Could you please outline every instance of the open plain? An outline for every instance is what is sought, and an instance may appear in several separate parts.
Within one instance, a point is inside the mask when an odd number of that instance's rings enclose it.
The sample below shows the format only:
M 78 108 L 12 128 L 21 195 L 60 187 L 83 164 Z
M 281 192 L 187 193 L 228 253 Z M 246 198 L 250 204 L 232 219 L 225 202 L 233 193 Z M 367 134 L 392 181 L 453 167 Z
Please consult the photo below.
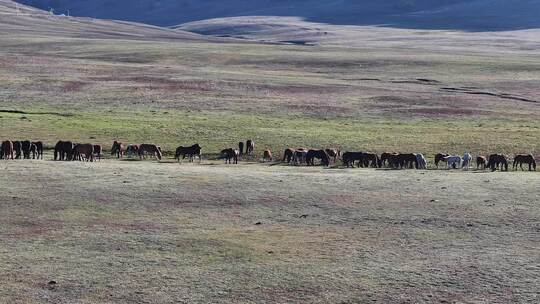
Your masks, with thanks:
M 1 298 L 10 303 L 365 303 L 537 303 L 540 267 L 538 186 L 540 174 L 526 172 L 494 173 L 400 170 L 327 169 L 253 164 L 226 166 L 219 162 L 206 161 L 199 165 L 130 161 L 104 161 L 97 163 L 38 161 L 3 162 L 0 175 L 2 210 L 0 221 Z
M 402 152 L 425 153 L 432 165 L 434 152 L 458 154 L 531 153 L 540 159 L 540 41 L 538 29 L 488 33 L 314 24 L 293 18 L 235 18 L 164 28 L 125 22 L 58 16 L 0 0 L 0 140 L 42 140 L 47 148 L 45 160 L 0 160 L 0 303 L 538 303 L 540 299 L 540 175 L 536 172 L 495 172 L 451 170 L 393 170 L 326 168 L 257 163 L 264 149 L 271 149 L 278 158 L 285 147 L 339 148 L 343 151 Z M 93 163 L 53 162 L 50 150 L 59 139 L 102 144 L 107 155 L 113 140 L 139 144 L 147 141 L 161 145 L 166 155 L 164 162 L 108 159 Z M 214 159 L 217 152 L 248 139 L 256 140 L 256 156 L 235 166 Z M 172 163 L 171 154 L 178 145 L 201 144 L 204 158 L 202 164 Z M 224 27 L 232 36 L 219 37 Z

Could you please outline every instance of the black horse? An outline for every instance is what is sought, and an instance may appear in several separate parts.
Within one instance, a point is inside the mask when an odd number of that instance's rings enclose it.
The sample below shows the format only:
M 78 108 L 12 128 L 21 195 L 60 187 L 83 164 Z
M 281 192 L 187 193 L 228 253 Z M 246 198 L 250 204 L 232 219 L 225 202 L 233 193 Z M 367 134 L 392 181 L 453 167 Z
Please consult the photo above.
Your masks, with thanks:
M 521 169 L 523 172 L 523 168 L 522 166 L 524 163 L 529 165 L 529 171 L 536 171 L 536 163 L 534 158 L 533 155 L 529 154 L 520 154 L 522 155 L 517 155 L 514 157 L 513 168 L 515 170 L 517 170 L 518 164 Z
M 31 149 L 31 142 L 28 140 L 23 140 L 25 141 L 21 141 L 21 148 L 24 160 L 25 159 L 30 159 Z
M 73 142 L 69 141 L 58 141 L 54 149 L 54 160 L 61 160 L 59 161 L 66 160 L 71 160 L 72 158 L 72 154 L 74 146 Z
M 397 159 L 399 168 L 404 169 L 418 169 L 418 161 L 416 155 L 412 153 L 407 153 L 405 154 L 398 154 Z
M 380 161 L 378 155 L 374 153 L 363 153 L 362 156 L 359 166 L 361 166 L 365 168 L 367 168 L 371 167 L 376 168 L 380 167 Z
M 363 158 L 363 152 L 346 152 L 342 154 L 342 159 L 343 165 L 347 167 L 348 168 L 350 167 L 354 168 L 355 162 L 357 161 L 361 162 Z
M 220 159 L 225 159 L 225 163 L 229 163 L 230 164 L 234 162 L 234 164 L 238 164 L 239 150 L 231 149 L 233 148 L 227 148 L 229 149 L 225 149 L 220 152 Z
M 239 150 L 239 154 L 242 155 L 244 154 L 244 142 L 239 142 L 238 144 Z
M 282 162 L 290 163 L 293 158 L 294 152 L 294 150 L 290 148 L 286 148 L 283 154 L 283 158 Z
M 439 165 L 439 163 L 445 160 L 443 159 L 451 155 L 444 153 L 439 153 L 437 154 L 436 154 L 434 158 L 434 162 L 438 169 Z
M 493 154 L 489 156 L 487 166 L 485 167 L 489 167 L 492 171 L 496 171 L 500 166 L 501 171 L 508 171 L 508 162 L 506 156 L 505 156 L 501 154 Z
M 315 165 L 314 160 L 316 158 L 320 160 L 322 165 L 325 166 L 329 166 L 330 160 L 330 158 L 328 154 L 325 150 L 309 150 L 306 155 L 306 162 L 308 166 L 313 166 Z
M 40 141 L 35 141 L 37 142 L 32 142 L 31 146 L 31 150 L 33 159 L 43 159 L 43 143 Z
M 15 159 L 20 159 L 22 155 L 22 142 L 20 141 L 14 141 L 13 143 L 13 147 L 15 155 Z
M 247 140 L 245 150 L 246 148 L 245 154 L 250 155 L 252 155 L 254 152 L 255 146 L 255 142 L 252 140 Z
M 193 162 L 194 157 L 196 156 L 200 159 L 198 160 L 201 161 L 201 151 L 202 149 L 199 144 L 194 144 L 193 146 L 187 147 L 179 146 L 176 150 L 175 154 L 175 158 L 177 161 L 181 161 L 187 157 L 189 157 L 190 162 Z

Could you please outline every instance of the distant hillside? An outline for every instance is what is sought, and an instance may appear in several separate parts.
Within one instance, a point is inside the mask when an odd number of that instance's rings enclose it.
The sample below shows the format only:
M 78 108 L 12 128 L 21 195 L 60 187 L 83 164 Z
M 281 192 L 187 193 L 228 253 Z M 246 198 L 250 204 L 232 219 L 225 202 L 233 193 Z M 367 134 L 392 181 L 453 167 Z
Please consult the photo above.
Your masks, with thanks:
M 540 28 L 540 0 L 365 0 L 227 0 L 130 0 L 20 0 L 20 2 L 48 10 L 52 8 L 57 13 L 91 17 L 134 21 L 163 26 L 172 26 L 194 21 L 215 18 L 258 15 L 263 16 L 288 16 L 303 17 L 310 21 L 337 24 L 364 25 L 384 25 L 407 28 L 481 30 L 502 30 Z
M 122 21 L 102 20 L 90 18 L 59 16 L 53 16 L 48 12 L 23 5 L 18 4 L 10 0 L 0 0 L 0 23 L 1 33 L 10 35 L 25 34 L 44 36 L 95 38 L 143 39 L 146 40 L 174 40 L 178 39 L 187 40 L 208 40 L 209 38 L 199 35 L 179 30 L 173 30 L 150 25 Z

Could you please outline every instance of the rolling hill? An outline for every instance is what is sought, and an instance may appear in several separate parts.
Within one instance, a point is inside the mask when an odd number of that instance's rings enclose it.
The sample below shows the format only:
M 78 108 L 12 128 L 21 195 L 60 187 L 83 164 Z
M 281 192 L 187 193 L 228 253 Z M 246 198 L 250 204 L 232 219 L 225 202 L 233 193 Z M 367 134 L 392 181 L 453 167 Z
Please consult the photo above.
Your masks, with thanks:
M 8 35 L 12 37 L 23 34 L 38 36 L 47 36 L 81 38 L 104 38 L 127 39 L 156 40 L 208 40 L 208 38 L 192 33 L 143 24 L 124 21 L 105 20 L 83 17 L 73 17 L 52 15 L 48 12 L 28 6 L 18 4 L 9 0 L 0 0 L 0 27 L 2 30 L 0 35 Z
M 162 26 L 171 26 L 206 19 L 245 16 L 289 16 L 305 18 L 309 21 L 336 24 L 361 25 L 383 25 L 404 28 L 437 29 L 455 29 L 475 31 L 486 31 L 536 28 L 540 27 L 540 0 L 474 0 L 470 1 L 460 0 L 391 0 L 387 1 L 365 0 L 337 0 L 333 1 L 307 0 L 286 1 L 282 0 L 256 0 L 252 1 L 240 0 L 221 1 L 209 0 L 185 0 L 181 1 L 171 0 L 119 0 L 115 1 L 105 0 L 86 1 L 82 0 L 20 0 L 19 2 L 48 10 L 52 8 L 56 13 L 109 19 L 128 20 Z

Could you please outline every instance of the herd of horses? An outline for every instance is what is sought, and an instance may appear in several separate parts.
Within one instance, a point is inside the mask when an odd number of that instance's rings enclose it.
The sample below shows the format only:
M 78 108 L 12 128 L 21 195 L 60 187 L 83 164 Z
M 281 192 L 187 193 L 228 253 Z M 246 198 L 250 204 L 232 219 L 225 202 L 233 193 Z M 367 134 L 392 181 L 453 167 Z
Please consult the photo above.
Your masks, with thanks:
M 428 169 L 428 162 L 424 155 L 419 153 L 385 153 L 379 154 L 368 152 L 343 152 L 334 148 L 326 149 L 288 148 L 283 151 L 282 162 L 293 165 L 302 165 L 313 166 L 317 165 L 328 166 L 332 163 L 337 164 L 340 158 L 344 167 L 407 169 Z M 75 143 L 71 141 L 58 141 L 54 147 L 54 160 L 63 161 L 94 161 L 102 158 L 103 149 L 101 145 Z M 40 141 L 13 141 L 5 140 L 0 147 L 0 159 L 43 159 L 44 144 Z M 149 157 L 159 160 L 163 159 L 163 152 L 160 146 L 153 144 L 125 144 L 118 141 L 113 141 L 110 154 L 120 159 L 124 157 L 138 157 L 143 160 Z M 471 153 L 466 153 L 462 156 L 439 153 L 434 156 L 434 164 L 438 169 L 441 164 L 446 164 L 446 169 L 470 169 L 473 159 Z M 252 139 L 245 142 L 239 142 L 238 148 L 228 148 L 221 151 L 218 158 L 230 164 L 237 164 L 239 159 L 244 155 L 253 157 L 255 152 L 255 143 Z M 487 170 L 485 169 L 508 171 L 511 159 L 503 154 L 492 154 L 488 156 L 476 156 L 476 170 Z M 201 153 L 202 149 L 198 143 L 191 146 L 179 146 L 175 152 L 175 160 L 180 162 L 187 158 L 192 163 L 196 157 L 201 161 L 202 157 Z M 528 171 L 536 171 L 536 162 L 534 156 L 530 154 L 518 154 L 513 157 L 513 170 L 519 169 L 524 170 L 523 164 L 528 165 Z M 263 162 L 274 161 L 271 150 L 263 150 L 262 157 Z

